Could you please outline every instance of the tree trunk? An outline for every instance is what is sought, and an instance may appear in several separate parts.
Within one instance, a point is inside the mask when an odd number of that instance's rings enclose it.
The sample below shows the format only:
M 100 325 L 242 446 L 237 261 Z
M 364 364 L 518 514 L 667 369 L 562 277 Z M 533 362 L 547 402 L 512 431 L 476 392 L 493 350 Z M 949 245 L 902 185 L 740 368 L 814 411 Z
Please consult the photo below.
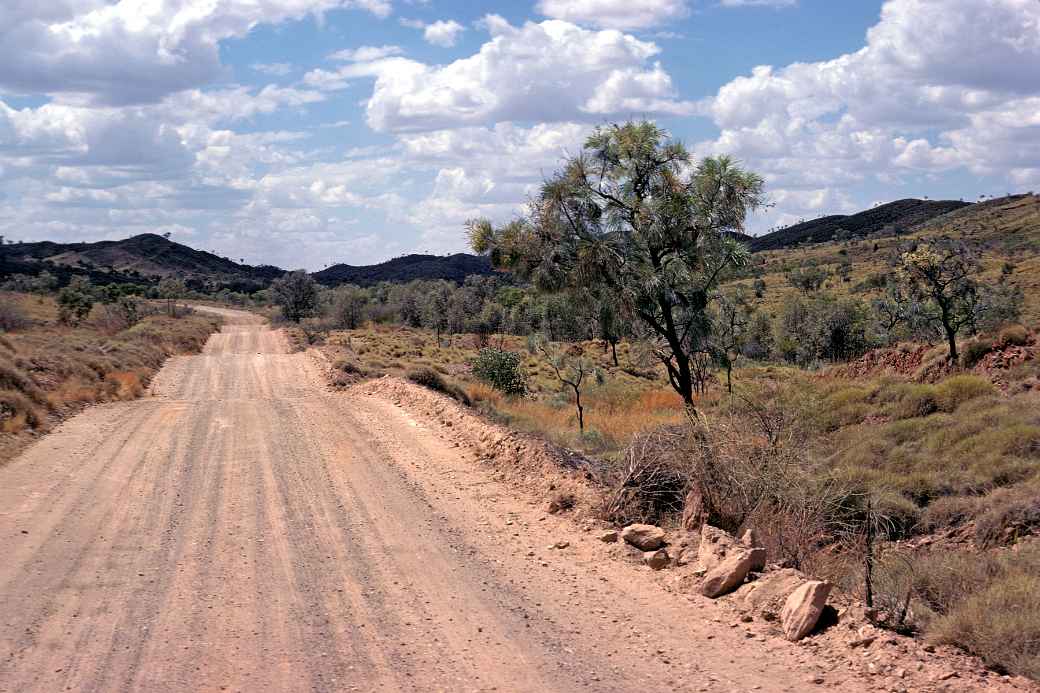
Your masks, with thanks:
M 583 434 L 584 430 L 583 408 L 580 397 L 580 390 L 576 387 L 574 387 L 575 395 L 575 399 L 580 433 Z
M 949 358 L 952 365 L 956 366 L 958 359 L 958 354 L 956 340 L 956 331 L 953 327 L 949 309 L 945 301 L 938 301 L 941 312 L 941 320 L 946 336 L 949 347 Z
M 618 367 L 619 365 L 616 348 L 616 342 L 612 341 L 610 345 L 611 347 L 613 362 L 615 367 Z
M 728 394 L 732 394 L 732 382 L 731 378 L 732 368 L 732 363 L 727 356 L 726 363 L 727 387 Z

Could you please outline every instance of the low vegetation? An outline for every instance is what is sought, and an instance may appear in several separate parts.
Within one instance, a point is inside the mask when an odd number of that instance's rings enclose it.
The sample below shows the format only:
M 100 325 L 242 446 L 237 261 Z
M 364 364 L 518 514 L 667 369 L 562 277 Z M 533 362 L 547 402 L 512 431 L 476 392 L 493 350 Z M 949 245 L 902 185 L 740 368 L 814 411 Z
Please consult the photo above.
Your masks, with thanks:
M 91 303 L 91 310 L 72 324 L 54 296 L 0 292 L 0 316 L 6 316 L 0 335 L 0 432 L 7 434 L 43 431 L 62 416 L 87 404 L 136 398 L 143 393 L 150 378 L 169 355 L 198 351 L 217 326 L 216 320 L 181 307 L 172 314 L 138 299 L 124 297 L 111 303 Z M 78 306 L 87 300 L 77 298 Z

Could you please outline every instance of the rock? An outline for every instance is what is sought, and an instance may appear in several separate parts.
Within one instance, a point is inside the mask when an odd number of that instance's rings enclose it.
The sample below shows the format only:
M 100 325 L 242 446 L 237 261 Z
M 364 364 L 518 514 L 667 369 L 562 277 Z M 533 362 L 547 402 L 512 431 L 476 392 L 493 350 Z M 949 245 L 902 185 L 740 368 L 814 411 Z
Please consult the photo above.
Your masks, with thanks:
M 777 618 L 787 598 L 805 579 L 804 575 L 792 568 L 786 568 L 769 573 L 750 583 L 743 590 L 743 599 L 744 607 L 754 613 L 759 613 L 768 618 Z
M 817 624 L 822 614 L 832 587 L 829 582 L 809 580 L 805 582 L 788 597 L 781 613 L 781 625 L 788 640 L 797 641 L 809 634 Z
M 742 544 L 747 547 L 755 547 L 759 546 L 757 534 L 752 528 L 748 528 L 742 536 L 741 541 Z
M 733 591 L 743 583 L 752 565 L 763 560 L 764 549 L 752 548 L 732 552 L 719 564 L 707 572 L 700 586 L 700 591 L 704 596 L 715 598 Z
M 597 537 L 600 541 L 607 543 L 614 543 L 618 541 L 618 532 L 615 530 L 607 530 L 598 534 Z
M 664 544 L 665 536 L 665 531 L 659 527 L 653 525 L 643 524 L 632 524 L 623 529 L 620 536 L 626 542 L 644 551 L 652 551 L 658 549 Z
M 668 566 L 671 560 L 668 552 L 664 549 L 657 550 L 644 553 L 643 558 L 644 563 L 654 570 L 660 570 Z
M 718 528 L 705 524 L 701 529 L 701 536 L 698 549 L 697 568 L 709 571 L 723 561 L 736 545 L 736 540 L 726 532 Z

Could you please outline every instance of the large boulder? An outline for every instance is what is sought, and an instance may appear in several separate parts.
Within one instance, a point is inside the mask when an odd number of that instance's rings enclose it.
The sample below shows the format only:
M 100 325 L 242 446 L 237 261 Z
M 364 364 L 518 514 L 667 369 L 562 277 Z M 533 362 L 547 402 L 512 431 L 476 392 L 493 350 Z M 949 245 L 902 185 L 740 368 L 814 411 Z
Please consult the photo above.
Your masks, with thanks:
M 625 527 L 621 533 L 621 538 L 626 542 L 643 551 L 653 551 L 664 545 L 666 536 L 665 531 L 661 528 L 653 525 L 643 524 L 632 524 Z
M 723 561 L 707 572 L 701 584 L 700 590 L 703 595 L 713 599 L 733 591 L 743 584 L 752 567 L 764 561 L 765 550 L 760 548 L 746 548 L 732 551 Z
M 726 559 L 734 550 L 737 545 L 736 539 L 723 530 L 706 524 L 701 527 L 701 535 L 698 549 L 697 568 L 702 571 L 710 571 Z
M 788 640 L 795 641 L 802 639 L 815 628 L 823 612 L 832 587 L 831 583 L 823 581 L 811 581 L 804 582 L 789 595 L 781 612 L 781 625 Z

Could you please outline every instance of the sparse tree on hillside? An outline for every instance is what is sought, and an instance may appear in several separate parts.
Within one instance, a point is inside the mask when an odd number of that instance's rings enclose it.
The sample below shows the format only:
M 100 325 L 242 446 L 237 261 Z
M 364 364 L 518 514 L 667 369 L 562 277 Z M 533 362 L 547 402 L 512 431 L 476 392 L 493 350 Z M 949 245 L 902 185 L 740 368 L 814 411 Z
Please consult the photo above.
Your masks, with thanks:
M 343 329 L 356 329 L 360 327 L 365 317 L 365 310 L 369 300 L 368 292 L 355 285 L 343 285 L 334 290 L 331 305 L 331 317 L 335 325 Z
M 60 290 L 57 299 L 59 314 L 58 312 L 59 321 L 63 324 L 75 326 L 82 322 L 91 312 L 94 302 L 92 291 L 89 281 L 82 277 L 74 277 L 67 286 Z
M 183 281 L 175 278 L 165 278 L 159 282 L 157 289 L 160 297 L 166 299 L 167 305 L 167 312 L 171 317 L 175 317 L 175 305 L 176 299 L 181 298 L 186 294 L 186 287 Z
M 962 242 L 947 238 L 941 238 L 906 249 L 897 260 L 897 269 L 905 289 L 907 299 L 913 306 L 907 311 L 936 326 L 945 337 L 949 348 L 949 360 L 955 364 L 958 360 L 957 335 L 961 330 L 973 324 L 978 318 L 977 313 L 982 305 L 979 299 L 980 288 L 975 278 L 981 268 L 978 259 L 968 246 Z
M 438 281 L 427 291 L 422 303 L 422 318 L 423 326 L 435 332 L 437 344 L 440 345 L 441 334 L 449 329 L 449 315 L 448 311 L 453 289 L 452 285 L 445 281 Z
M 297 270 L 288 273 L 272 282 L 271 291 L 275 304 L 279 306 L 285 319 L 298 324 L 302 318 L 314 316 L 318 306 L 318 292 L 316 283 L 305 270 Z
M 797 268 L 787 273 L 787 279 L 791 285 L 806 294 L 813 293 L 820 290 L 827 279 L 829 275 L 827 271 L 813 264 L 809 264 L 808 266 Z
M 644 323 L 654 336 L 655 354 L 666 369 L 672 386 L 688 406 L 693 407 L 695 383 L 690 361 L 702 350 L 709 326 L 708 305 L 725 271 L 744 262 L 748 250 L 724 232 L 742 230 L 747 214 L 764 203 L 762 178 L 741 169 L 728 157 L 709 158 L 692 167 L 689 153 L 652 122 L 631 122 L 598 129 L 586 142 L 582 151 L 545 183 L 527 218 L 497 229 L 484 219 L 467 223 L 473 250 L 490 256 L 494 264 L 532 280 L 539 289 L 552 292 L 588 288 L 608 292 L 616 297 L 625 314 Z

